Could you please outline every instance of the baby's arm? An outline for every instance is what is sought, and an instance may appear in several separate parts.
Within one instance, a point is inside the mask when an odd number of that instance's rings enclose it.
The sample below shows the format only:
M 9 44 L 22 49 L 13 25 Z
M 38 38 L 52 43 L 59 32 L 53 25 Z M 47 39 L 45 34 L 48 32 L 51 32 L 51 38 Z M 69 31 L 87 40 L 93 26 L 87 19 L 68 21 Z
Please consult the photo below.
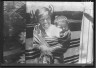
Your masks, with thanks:
M 60 37 L 66 37 L 70 32 L 70 30 L 62 30 L 60 33 Z

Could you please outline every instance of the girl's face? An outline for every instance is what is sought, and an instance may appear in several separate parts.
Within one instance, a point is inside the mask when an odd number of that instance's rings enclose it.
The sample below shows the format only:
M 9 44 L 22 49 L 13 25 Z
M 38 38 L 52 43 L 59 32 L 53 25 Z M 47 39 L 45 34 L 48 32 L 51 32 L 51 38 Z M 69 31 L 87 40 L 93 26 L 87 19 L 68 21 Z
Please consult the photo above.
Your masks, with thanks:
M 46 15 L 42 16 L 39 20 L 39 21 L 41 25 L 44 29 L 48 29 L 49 25 L 50 27 L 51 21 L 51 17 L 49 15 Z
M 51 25 L 51 21 L 50 10 L 46 8 L 41 8 L 39 11 L 39 22 L 43 29 L 49 29 L 47 28 Z

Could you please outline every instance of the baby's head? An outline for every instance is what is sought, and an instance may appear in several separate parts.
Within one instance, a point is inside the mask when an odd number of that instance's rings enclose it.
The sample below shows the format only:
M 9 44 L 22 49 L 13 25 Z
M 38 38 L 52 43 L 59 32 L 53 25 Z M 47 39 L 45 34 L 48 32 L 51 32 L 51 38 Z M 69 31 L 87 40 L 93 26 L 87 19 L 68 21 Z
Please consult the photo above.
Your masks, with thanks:
M 56 18 L 55 16 L 54 24 L 58 27 L 62 29 L 68 30 L 68 21 L 66 17 L 64 16 L 57 16 Z

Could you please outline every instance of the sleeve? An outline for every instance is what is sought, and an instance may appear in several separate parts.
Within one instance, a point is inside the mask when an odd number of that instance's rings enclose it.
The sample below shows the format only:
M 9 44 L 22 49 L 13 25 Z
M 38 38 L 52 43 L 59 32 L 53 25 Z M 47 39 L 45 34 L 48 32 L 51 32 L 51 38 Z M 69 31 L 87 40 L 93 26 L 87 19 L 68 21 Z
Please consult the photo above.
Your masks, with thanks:
M 37 24 L 34 28 L 33 33 L 33 46 L 36 46 L 36 48 L 39 44 L 39 40 L 34 36 L 35 32 L 38 33 L 38 28 Z
M 61 45 L 62 45 L 62 47 L 55 50 L 54 53 L 62 53 L 66 52 L 67 48 L 68 49 L 70 45 L 71 33 L 69 29 L 67 32 L 66 30 L 66 35 L 64 37 L 58 38 L 58 46 Z

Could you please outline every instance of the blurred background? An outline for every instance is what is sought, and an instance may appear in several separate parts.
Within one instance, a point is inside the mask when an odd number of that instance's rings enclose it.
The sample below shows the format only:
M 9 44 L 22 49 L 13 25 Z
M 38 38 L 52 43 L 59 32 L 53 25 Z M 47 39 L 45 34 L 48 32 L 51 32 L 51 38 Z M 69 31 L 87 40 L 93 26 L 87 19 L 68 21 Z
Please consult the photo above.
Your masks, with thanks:
M 26 26 L 26 20 L 25 16 L 26 12 L 26 5 L 24 1 L 4 1 L 4 43 L 3 50 L 4 54 L 3 52 L 4 59 L 3 57 L 4 61 L 4 63 L 7 64 L 13 63 L 17 63 L 23 54 L 25 50 L 25 43 L 22 42 L 24 41 L 20 40 L 22 35 L 23 38 L 24 32 L 26 32 L 26 28 L 25 30 Z

